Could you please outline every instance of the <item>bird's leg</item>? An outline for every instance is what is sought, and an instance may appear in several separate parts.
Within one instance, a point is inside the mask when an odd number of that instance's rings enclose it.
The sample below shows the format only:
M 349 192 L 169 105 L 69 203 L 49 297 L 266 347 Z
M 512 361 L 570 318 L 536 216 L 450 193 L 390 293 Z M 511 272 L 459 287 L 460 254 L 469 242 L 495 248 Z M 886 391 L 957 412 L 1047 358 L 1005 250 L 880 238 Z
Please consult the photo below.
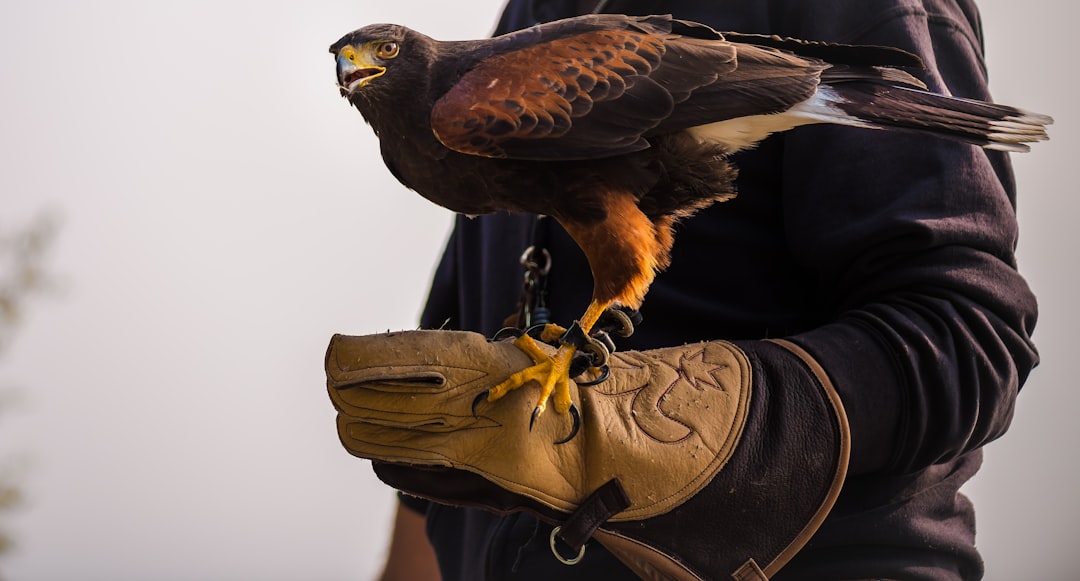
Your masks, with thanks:
M 533 365 L 516 373 L 488 391 L 487 401 L 493 401 L 533 380 L 541 386 L 541 392 L 533 413 L 533 422 L 544 412 L 550 399 L 559 414 L 570 413 L 575 425 L 567 441 L 576 433 L 580 418 L 571 398 L 569 383 L 575 353 L 580 349 L 601 352 L 589 335 L 604 312 L 615 303 L 635 309 L 639 307 L 657 271 L 667 266 L 672 240 L 672 217 L 650 219 L 637 205 L 637 198 L 633 191 L 601 187 L 594 192 L 596 200 L 602 205 L 605 216 L 602 220 L 579 221 L 569 218 L 556 216 L 567 232 L 583 250 L 591 268 L 594 284 L 592 301 L 581 319 L 558 339 L 558 350 L 553 356 L 548 356 L 527 333 L 514 341 L 534 361 Z M 552 340 L 559 327 L 545 327 L 541 332 L 541 340 Z M 629 334 L 629 325 L 614 325 Z
M 505 380 L 488 391 L 487 401 L 496 401 L 507 393 L 535 380 L 541 386 L 541 392 L 533 412 L 533 421 L 543 413 L 550 399 L 558 413 L 563 414 L 570 412 L 572 402 L 569 386 L 569 372 L 577 346 L 563 341 L 554 355 L 550 356 L 542 350 L 533 338 L 526 333 L 515 339 L 515 345 L 528 355 L 533 361 L 533 365 L 515 373 Z M 586 336 L 602 313 L 606 310 L 610 303 L 599 302 L 594 300 L 576 324 Z M 560 327 L 550 326 L 542 330 L 542 340 L 555 339 L 551 336 Z

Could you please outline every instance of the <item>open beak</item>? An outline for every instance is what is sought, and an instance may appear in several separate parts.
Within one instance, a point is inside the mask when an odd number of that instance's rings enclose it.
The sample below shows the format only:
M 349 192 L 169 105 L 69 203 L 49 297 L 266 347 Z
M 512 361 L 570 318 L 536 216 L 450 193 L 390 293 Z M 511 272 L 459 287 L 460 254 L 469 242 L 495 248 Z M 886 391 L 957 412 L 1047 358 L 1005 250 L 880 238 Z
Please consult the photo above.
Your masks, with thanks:
M 343 94 L 350 94 L 386 72 L 386 67 L 371 64 L 364 54 L 358 51 L 350 44 L 337 51 L 337 74 L 338 84 Z

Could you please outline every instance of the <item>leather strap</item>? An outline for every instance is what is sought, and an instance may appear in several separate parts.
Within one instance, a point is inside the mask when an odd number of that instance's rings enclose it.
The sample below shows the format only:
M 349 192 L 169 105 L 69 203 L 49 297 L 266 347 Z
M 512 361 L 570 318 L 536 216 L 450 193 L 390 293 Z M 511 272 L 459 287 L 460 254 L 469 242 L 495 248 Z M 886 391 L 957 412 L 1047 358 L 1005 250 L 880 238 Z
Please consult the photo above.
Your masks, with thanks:
M 600 526 L 613 516 L 629 507 L 631 502 L 618 479 L 611 479 L 592 493 L 571 515 L 561 526 L 560 531 L 557 536 L 576 552 L 580 550 Z

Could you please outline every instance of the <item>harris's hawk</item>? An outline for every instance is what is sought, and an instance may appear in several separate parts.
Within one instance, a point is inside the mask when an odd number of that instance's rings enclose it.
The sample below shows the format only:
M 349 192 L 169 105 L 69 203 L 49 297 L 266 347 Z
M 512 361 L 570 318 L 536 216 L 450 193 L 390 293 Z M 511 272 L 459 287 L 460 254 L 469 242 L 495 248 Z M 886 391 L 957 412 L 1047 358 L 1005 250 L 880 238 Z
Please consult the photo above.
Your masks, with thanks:
M 615 304 L 638 309 L 656 273 L 668 265 L 675 221 L 732 196 L 735 171 L 726 157 L 777 132 L 812 123 L 831 123 L 865 128 L 917 131 L 993 149 L 1026 152 L 1028 142 L 1044 140 L 1050 118 L 1006 106 L 934 94 L 901 67 L 922 67 L 919 57 L 897 49 L 817 43 L 767 36 L 721 33 L 703 25 L 662 16 L 594 15 L 565 19 L 485 40 L 441 42 L 399 25 L 376 24 L 351 32 L 332 45 L 340 91 L 361 113 L 380 139 L 383 160 L 399 182 L 454 212 L 475 215 L 505 210 L 553 216 L 583 249 L 594 276 L 593 300 L 577 324 L 587 334 L 604 311 Z M 550 358 L 525 334 L 516 341 L 536 362 L 488 392 L 490 401 L 534 379 L 542 386 L 533 421 L 551 396 L 557 411 L 572 410 L 567 377 L 576 346 L 566 343 Z M 543 335 L 552 340 L 562 329 Z

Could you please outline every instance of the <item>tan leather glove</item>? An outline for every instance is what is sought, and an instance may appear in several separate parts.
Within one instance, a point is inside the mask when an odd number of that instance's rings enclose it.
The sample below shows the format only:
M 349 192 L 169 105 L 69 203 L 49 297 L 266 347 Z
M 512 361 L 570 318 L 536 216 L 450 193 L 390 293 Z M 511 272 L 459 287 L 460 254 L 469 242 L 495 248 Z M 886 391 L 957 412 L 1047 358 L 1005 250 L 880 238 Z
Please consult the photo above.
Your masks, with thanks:
M 509 341 L 491 342 L 476 333 L 449 331 L 413 331 L 360 337 L 334 336 L 325 359 L 330 395 L 337 409 L 340 440 L 351 454 L 374 460 L 378 476 L 396 488 L 440 502 L 506 512 L 524 509 L 557 526 L 560 537 L 578 551 L 592 535 L 640 575 L 650 579 L 767 578 L 791 558 L 823 521 L 842 484 L 848 449 L 846 422 L 839 401 L 821 370 L 801 349 L 790 343 L 748 342 L 751 349 L 720 341 L 639 352 L 616 352 L 610 359 L 611 377 L 594 386 L 572 390 L 582 418 L 580 433 L 564 444 L 554 444 L 571 430 L 570 415 L 548 412 L 529 430 L 535 394 L 527 385 L 497 401 L 474 404 L 476 397 L 532 361 Z M 769 356 L 769 365 L 761 366 L 758 351 Z

